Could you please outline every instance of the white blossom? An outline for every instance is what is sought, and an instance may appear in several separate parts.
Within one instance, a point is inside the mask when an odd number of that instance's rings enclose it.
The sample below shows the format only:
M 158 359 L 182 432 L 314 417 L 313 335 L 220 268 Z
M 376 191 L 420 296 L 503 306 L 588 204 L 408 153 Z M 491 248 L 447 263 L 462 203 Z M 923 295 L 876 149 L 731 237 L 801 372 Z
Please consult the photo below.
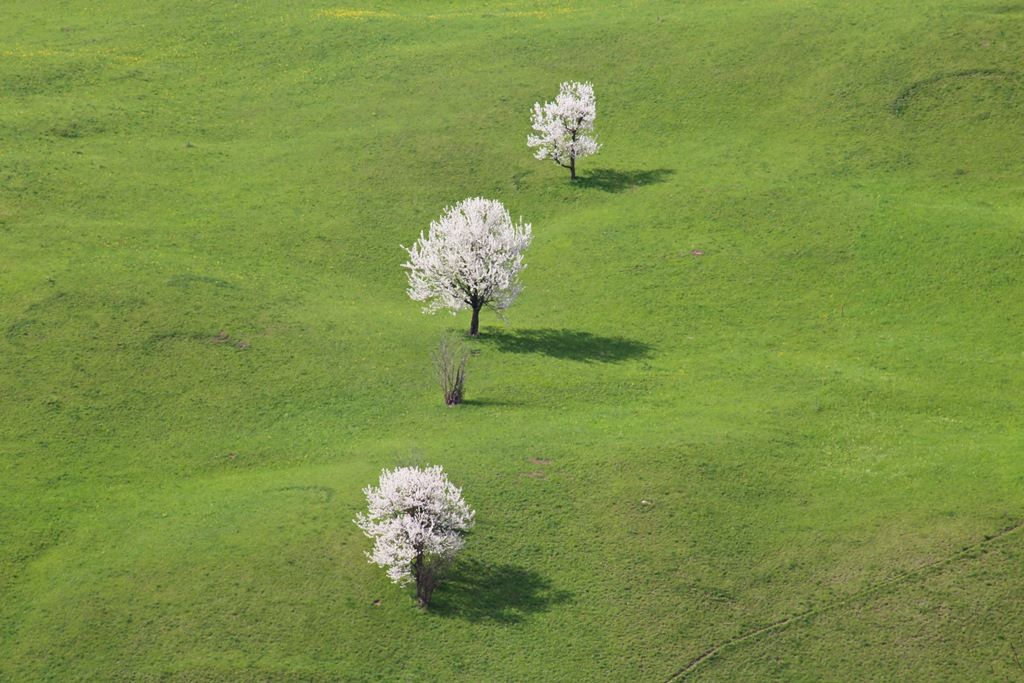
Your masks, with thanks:
M 522 254 L 532 239 L 530 224 L 514 224 L 507 210 L 501 202 L 477 197 L 464 200 L 446 209 L 439 219 L 431 222 L 427 236 L 422 233 L 414 246 L 406 249 L 410 259 L 402 266 L 408 270 L 408 294 L 413 300 L 425 303 L 424 311 L 432 313 L 443 308 L 455 312 L 467 308 L 473 309 L 472 336 L 477 333 L 479 311 L 486 305 L 500 311 L 511 305 L 521 290 L 517 277 L 524 267 Z
M 368 512 L 358 514 L 355 522 L 366 535 L 375 541 L 372 552 L 366 553 L 370 561 L 384 568 L 392 581 L 401 585 L 415 579 L 421 604 L 425 606 L 436 582 L 438 568 L 449 561 L 464 544 L 464 534 L 473 527 L 475 514 L 464 501 L 460 489 L 451 484 L 440 465 L 422 469 L 415 467 L 402 467 L 391 470 L 383 470 L 377 487 L 369 486 L 363 490 L 368 502 Z
M 593 136 L 594 123 L 596 116 L 596 102 L 592 84 L 588 82 L 563 82 L 555 102 L 534 103 L 532 125 L 537 134 L 528 136 L 528 146 L 537 148 L 534 154 L 537 159 L 550 159 L 559 164 L 570 169 L 571 177 L 575 179 L 575 163 L 577 159 L 595 154 L 601 148 Z

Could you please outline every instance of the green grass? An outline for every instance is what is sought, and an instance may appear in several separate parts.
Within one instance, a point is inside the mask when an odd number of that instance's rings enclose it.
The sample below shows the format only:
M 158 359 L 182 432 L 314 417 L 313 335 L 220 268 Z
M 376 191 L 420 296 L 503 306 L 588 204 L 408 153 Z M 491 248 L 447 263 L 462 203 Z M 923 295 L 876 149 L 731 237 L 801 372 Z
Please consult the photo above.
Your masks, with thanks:
M 698 680 L 1019 680 L 1024 678 L 1024 533 L 1014 531 L 960 552 L 1024 518 L 1024 192 L 1024 4 L 983 0 L 834 3 L 799 1 L 405 3 L 44 3 L 9 0 L 0 34 L 0 680 L 370 680 L 665 681 L 710 648 L 715 654 L 678 678 Z M 403 251 L 445 206 L 472 194 L 497 198 L 535 227 L 523 294 L 504 325 L 488 316 L 468 372 L 468 405 L 444 409 L 428 357 L 442 331 L 467 327 L 468 319 L 424 316 L 404 294 Z M 479 514 L 461 566 L 425 615 L 362 556 L 369 543 L 351 521 L 382 466 L 442 463 Z M 529 107 L 569 78 L 595 82 L 602 154 L 582 162 L 579 184 L 526 149 Z M 786 626 L 743 637 L 789 616 Z

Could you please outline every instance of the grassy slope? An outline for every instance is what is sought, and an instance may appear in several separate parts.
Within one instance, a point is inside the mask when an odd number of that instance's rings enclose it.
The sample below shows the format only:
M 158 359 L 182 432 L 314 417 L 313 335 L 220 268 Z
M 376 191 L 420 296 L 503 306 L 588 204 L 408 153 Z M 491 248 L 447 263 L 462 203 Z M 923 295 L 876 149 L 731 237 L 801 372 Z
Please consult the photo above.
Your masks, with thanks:
M 987 2 L 819 3 L 787 2 L 404 4 L 383 9 L 268 2 L 183 9 L 179 3 L 90 3 L 42 10 L 36 2 L 8 3 L 0 30 L 0 348 L 0 522 L 0 678 L 662 680 L 712 645 L 807 608 L 821 607 L 961 548 L 1024 516 L 1021 407 L 1024 372 L 1021 301 L 1024 6 Z M 695 673 L 703 680 L 824 679 L 990 679 L 1024 675 L 1012 652 L 1024 654 L 1020 533 L 992 547 L 762 638 L 727 648 Z M 421 316 L 404 295 L 400 250 L 447 204 L 472 194 L 497 197 L 535 226 L 525 290 L 506 327 L 489 323 L 470 372 L 470 406 L 442 408 L 425 360 L 440 331 L 468 321 Z M 368 544 L 350 521 L 380 467 L 405 462 L 444 463 L 480 514 L 465 566 L 425 616 L 361 556 Z M 570 77 L 595 81 L 604 152 L 583 164 L 584 181 L 573 188 L 559 169 L 532 160 L 524 146 L 528 107 Z

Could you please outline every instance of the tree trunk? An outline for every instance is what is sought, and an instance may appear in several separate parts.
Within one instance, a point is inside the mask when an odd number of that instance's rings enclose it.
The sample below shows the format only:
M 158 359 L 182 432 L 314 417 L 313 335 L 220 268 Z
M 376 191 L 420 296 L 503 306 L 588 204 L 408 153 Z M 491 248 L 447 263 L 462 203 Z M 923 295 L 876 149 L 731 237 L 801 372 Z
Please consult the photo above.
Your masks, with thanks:
M 413 568 L 416 586 L 416 591 L 419 607 L 426 610 L 429 604 L 436 584 L 432 568 L 426 565 L 422 552 L 416 556 Z
M 475 338 L 479 336 L 479 316 L 481 305 L 477 304 L 472 304 L 472 317 L 469 335 Z
M 577 140 L 578 128 L 572 129 L 572 147 L 570 151 L 570 174 L 571 180 L 575 180 L 576 178 L 575 160 L 576 160 L 575 154 L 576 154 L 575 144 Z M 577 127 L 579 126 L 582 121 L 582 116 L 577 122 Z
M 417 598 L 419 607 L 424 610 L 428 608 L 430 599 L 430 596 L 426 586 L 417 585 Z
M 431 577 L 428 577 L 428 579 L 423 586 L 417 588 L 419 606 L 423 609 L 427 609 L 431 600 L 434 587 L 434 583 Z

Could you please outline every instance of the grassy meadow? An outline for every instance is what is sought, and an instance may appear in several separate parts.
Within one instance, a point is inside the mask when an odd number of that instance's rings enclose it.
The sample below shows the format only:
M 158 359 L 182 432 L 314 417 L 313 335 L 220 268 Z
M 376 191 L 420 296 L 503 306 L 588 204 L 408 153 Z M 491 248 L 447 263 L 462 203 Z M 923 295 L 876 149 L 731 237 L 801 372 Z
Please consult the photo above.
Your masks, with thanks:
M 5 0 L 0 36 L 0 681 L 1024 681 L 1024 229 L 1024 3 L 1012 0 L 813 1 L 809 0 L 398 2 L 339 5 L 316 1 L 220 3 Z M 466 405 L 444 408 L 429 359 L 442 332 L 468 328 L 468 314 L 427 316 L 405 295 L 404 251 L 446 206 L 475 195 L 499 199 L 534 228 L 522 294 L 503 322 L 487 312 L 469 367 Z M 371 544 L 351 522 L 383 466 L 441 463 L 478 514 L 461 561 L 426 613 L 363 556 Z M 526 149 L 531 104 L 553 98 L 563 79 L 594 82 L 602 153 L 579 164 L 580 180 Z

